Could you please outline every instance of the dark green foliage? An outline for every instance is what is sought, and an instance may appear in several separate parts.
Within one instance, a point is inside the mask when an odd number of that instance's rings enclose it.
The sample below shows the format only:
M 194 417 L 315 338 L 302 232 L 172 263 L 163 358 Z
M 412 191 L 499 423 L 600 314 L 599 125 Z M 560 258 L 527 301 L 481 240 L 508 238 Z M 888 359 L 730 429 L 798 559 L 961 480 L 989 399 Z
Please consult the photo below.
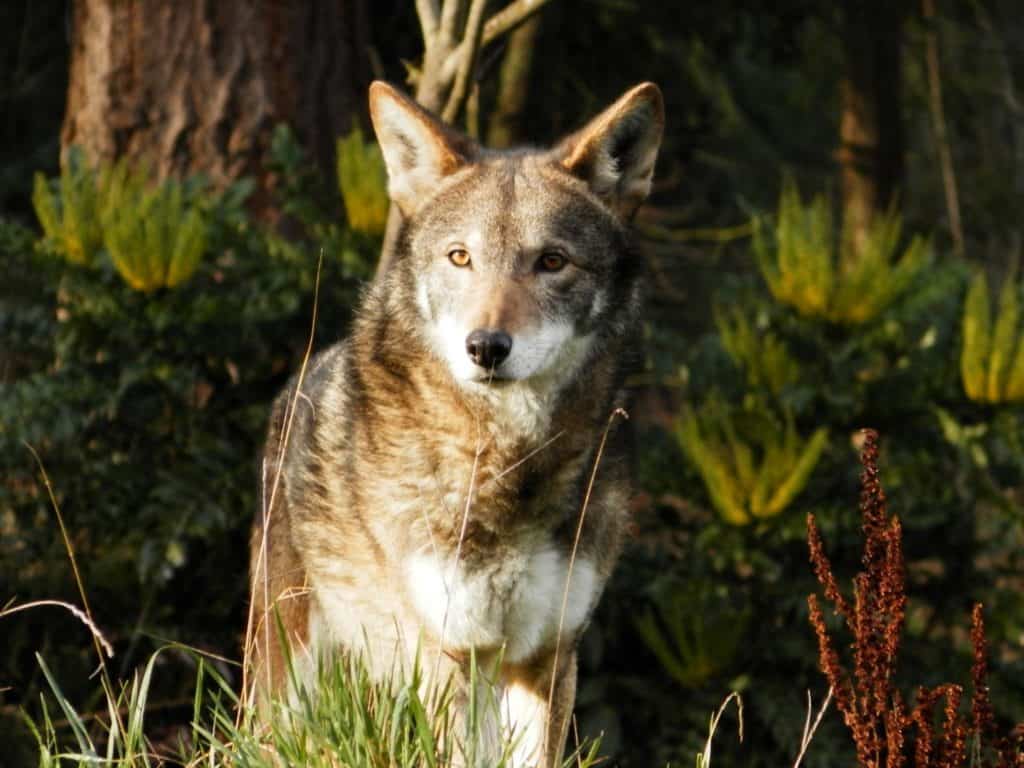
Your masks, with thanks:
M 758 766 L 791 762 L 798 748 L 807 688 L 820 700 L 827 688 L 818 671 L 817 651 L 806 625 L 805 595 L 813 589 L 805 548 L 804 516 L 812 510 L 825 527 L 844 577 L 856 571 L 856 430 L 868 424 L 883 433 L 882 475 L 892 504 L 904 522 L 911 602 L 899 682 L 905 687 L 969 667 L 967 642 L 958 644 L 959 656 L 937 641 L 966 624 L 972 598 L 1000 605 L 996 645 L 1012 644 L 1021 619 L 1018 582 L 1012 573 L 1021 566 L 1019 495 L 1024 484 L 1024 453 L 1020 452 L 1024 412 L 1018 407 L 979 408 L 964 396 L 960 380 L 961 317 L 970 270 L 948 257 L 930 267 L 876 317 L 855 328 L 810 318 L 775 300 L 757 276 L 723 280 L 714 291 L 715 302 L 731 312 L 685 351 L 660 350 L 674 357 L 677 371 L 673 402 L 685 401 L 709 419 L 729 406 L 732 422 L 771 425 L 790 415 L 802 435 L 828 428 L 831 441 L 800 494 L 777 516 L 736 529 L 721 512 L 715 490 L 657 435 L 668 423 L 640 441 L 641 482 L 647 503 L 641 510 L 639 538 L 614 583 L 601 626 L 606 642 L 634 661 L 612 675 L 609 688 L 628 703 L 619 709 L 623 733 L 657 720 L 652 740 L 624 764 L 647 765 L 683 760 L 703 743 L 705 718 L 731 687 L 743 691 L 747 732 L 744 746 L 720 734 L 716 744 L 720 760 Z M 832 717 L 806 756 L 806 765 L 823 766 L 853 759 L 850 745 Z M 1019 720 L 1024 711 L 1024 692 L 1016 662 L 999 663 L 993 684 L 1005 715 Z M 771 338 L 772 360 L 786 359 L 785 376 L 751 375 L 750 366 L 767 365 L 754 351 L 767 354 Z M 713 584 L 718 599 L 703 607 L 685 596 L 699 584 Z M 691 649 L 711 631 L 714 662 Z M 693 674 L 700 663 L 715 671 L 703 677 Z M 633 616 L 634 631 L 624 629 L 624 613 Z M 739 344 L 744 333 L 763 341 Z M 660 684 L 636 684 L 657 675 Z M 742 635 L 738 643 L 723 627 Z
M 123 671 L 131 669 L 157 638 L 176 638 L 236 656 L 245 614 L 248 530 L 255 507 L 259 469 L 256 462 L 270 401 L 299 361 L 310 334 L 316 272 L 322 257 L 317 345 L 322 346 L 343 333 L 359 279 L 369 274 L 379 243 L 341 229 L 303 188 L 303 153 L 282 133 L 277 155 L 300 235 L 287 241 L 252 224 L 244 209 L 249 186 L 243 181 L 220 195 L 197 198 L 206 222 L 206 254 L 187 283 L 144 293 L 129 286 L 103 248 L 88 267 L 45 248 L 33 249 L 33 236 L 11 222 L 2 223 L 1 259 L 12 268 L 0 294 L 5 343 L 4 376 L 0 396 L 0 583 L 7 585 L 3 599 L 69 598 L 78 601 L 52 511 L 28 445 L 41 454 L 69 528 L 98 623 L 112 635 Z M 16 686 L 5 695 L 12 701 L 32 700 L 39 680 L 31 675 L 33 650 L 44 652 L 58 678 L 72 691 L 83 684 L 89 647 L 72 621 L 39 613 L 5 620 L 0 677 Z

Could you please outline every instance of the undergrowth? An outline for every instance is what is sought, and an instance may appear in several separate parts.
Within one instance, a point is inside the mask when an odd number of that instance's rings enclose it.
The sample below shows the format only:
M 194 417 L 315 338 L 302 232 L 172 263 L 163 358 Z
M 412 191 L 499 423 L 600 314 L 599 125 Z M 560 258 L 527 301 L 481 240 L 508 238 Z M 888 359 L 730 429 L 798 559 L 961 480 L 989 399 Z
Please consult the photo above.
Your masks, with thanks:
M 517 736 L 509 733 L 495 750 L 484 727 L 469 727 L 466 739 L 458 738 L 453 727 L 453 697 L 449 686 L 425 686 L 423 668 L 417 664 L 407 675 L 393 674 L 389 680 L 373 680 L 361 659 L 352 655 L 317 665 L 312 686 L 296 683 L 289 700 L 271 702 L 270 715 L 258 719 L 252 710 L 243 708 L 232 685 L 210 659 L 190 648 L 196 662 L 197 676 L 190 729 L 177 735 L 177 742 L 154 742 L 147 734 L 147 700 L 161 656 L 174 645 L 153 654 L 146 665 L 115 691 L 106 686 L 103 714 L 84 716 L 70 703 L 41 656 L 36 656 L 50 686 L 50 696 L 42 698 L 40 719 L 27 721 L 39 744 L 40 766 L 153 766 L 170 765 L 253 768 L 304 766 L 311 768 L 433 768 L 453 764 L 508 767 Z M 466 719 L 471 725 L 482 723 L 497 704 L 493 696 L 470 697 Z M 576 749 L 565 762 L 565 767 L 588 768 L 597 764 L 597 741 Z M 480 757 L 499 753 L 497 758 Z M 58 728 L 58 714 L 64 721 Z

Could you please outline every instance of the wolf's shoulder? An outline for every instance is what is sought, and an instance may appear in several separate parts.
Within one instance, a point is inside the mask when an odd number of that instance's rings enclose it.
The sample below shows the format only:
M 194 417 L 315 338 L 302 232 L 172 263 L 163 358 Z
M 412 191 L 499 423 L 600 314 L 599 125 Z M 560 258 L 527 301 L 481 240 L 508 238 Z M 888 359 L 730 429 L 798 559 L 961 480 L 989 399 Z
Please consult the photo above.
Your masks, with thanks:
M 268 442 L 282 439 L 285 432 L 289 433 L 288 443 L 301 445 L 305 443 L 322 415 L 332 414 L 336 419 L 345 406 L 345 382 L 350 366 L 351 349 L 348 340 L 342 340 L 313 355 L 291 377 L 276 397 L 272 407 Z

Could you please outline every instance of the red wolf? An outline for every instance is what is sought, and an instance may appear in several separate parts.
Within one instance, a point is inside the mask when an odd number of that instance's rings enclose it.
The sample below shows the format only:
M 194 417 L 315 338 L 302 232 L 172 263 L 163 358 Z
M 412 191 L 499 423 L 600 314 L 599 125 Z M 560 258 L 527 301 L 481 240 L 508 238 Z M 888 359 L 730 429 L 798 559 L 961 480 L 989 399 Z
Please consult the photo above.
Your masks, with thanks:
M 381 678 L 399 662 L 409 669 L 417 652 L 457 687 L 457 704 L 467 700 L 469 654 L 498 668 L 499 726 L 515 737 L 515 766 L 558 766 L 576 693 L 576 648 L 620 551 L 630 490 L 623 431 L 612 431 L 602 458 L 597 455 L 613 411 L 623 404 L 623 379 L 637 352 L 644 266 L 629 236 L 629 220 L 648 193 L 664 125 L 662 96 L 651 82 L 635 86 L 579 131 L 548 150 L 489 151 L 443 124 L 394 88 L 378 81 L 369 89 L 372 118 L 387 167 L 390 197 L 404 217 L 391 267 L 364 293 L 349 337 L 315 357 L 275 403 L 266 447 L 263 510 L 252 535 L 252 587 L 258 640 L 251 644 L 253 678 L 263 694 L 287 689 L 284 653 L 275 630 L 275 611 L 298 658 L 341 651 L 361 654 Z

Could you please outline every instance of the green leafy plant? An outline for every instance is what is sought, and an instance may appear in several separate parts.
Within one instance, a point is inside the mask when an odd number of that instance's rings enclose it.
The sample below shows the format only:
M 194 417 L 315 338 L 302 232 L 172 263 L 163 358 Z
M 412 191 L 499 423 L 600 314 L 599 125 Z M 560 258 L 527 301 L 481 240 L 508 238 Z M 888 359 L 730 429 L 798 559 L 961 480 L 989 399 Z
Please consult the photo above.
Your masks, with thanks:
M 370 235 L 383 235 L 387 219 L 388 205 L 386 172 L 381 151 L 374 141 L 365 141 L 361 130 L 357 127 L 346 136 L 337 140 L 337 177 L 347 216 L 349 225 L 355 231 Z
M 741 308 L 733 306 L 729 311 L 716 306 L 715 321 L 723 346 L 736 364 L 743 369 L 749 387 L 753 389 L 766 389 L 777 396 L 786 386 L 796 383 L 800 374 L 799 365 L 790 355 L 784 341 L 771 331 L 762 331 L 755 327 Z
M 777 516 L 792 502 L 804 487 L 828 441 L 828 430 L 822 426 L 806 439 L 798 433 L 791 417 L 786 417 L 784 425 L 765 413 L 743 413 L 743 422 L 713 401 L 699 413 L 684 412 L 677 425 L 676 435 L 682 449 L 697 467 L 713 504 L 726 521 L 735 525 L 745 525 L 757 520 Z
M 759 219 L 755 228 L 754 249 L 761 272 L 772 294 L 777 300 L 795 308 L 800 314 L 846 325 L 855 325 L 874 319 L 904 293 L 928 259 L 930 248 L 926 239 L 916 235 L 900 256 L 896 257 L 902 231 L 901 219 L 894 209 L 874 217 L 862 242 L 858 243 L 851 229 L 844 225 L 837 234 L 828 200 L 818 195 L 808 206 L 804 204 L 794 183 L 788 181 L 783 188 L 774 225 Z
M 35 173 L 32 199 L 33 207 L 45 235 L 45 245 L 74 264 L 90 266 L 102 246 L 103 239 L 100 218 L 102 203 L 101 183 L 96 171 L 89 166 L 82 151 L 72 146 L 62 167 L 59 178 L 50 182 L 42 173 Z
M 204 218 L 197 204 L 187 198 L 183 184 L 170 179 L 157 186 L 150 185 L 148 169 L 144 166 L 132 167 L 122 160 L 111 170 L 103 186 L 103 202 L 101 213 L 104 242 L 117 271 L 133 289 L 148 293 L 161 288 L 172 288 L 189 279 L 195 271 L 206 245 L 207 236 Z
M 634 624 L 645 644 L 656 656 L 666 672 L 683 686 L 692 687 L 701 685 L 714 676 L 723 673 L 734 659 L 750 618 L 749 607 L 734 608 L 728 596 L 721 587 L 717 589 L 707 582 L 676 586 L 657 600 L 655 607 L 650 607 L 634 619 Z
M 987 280 L 983 272 L 979 272 L 970 284 L 963 312 L 963 343 L 960 361 L 961 377 L 965 393 L 969 399 L 977 402 L 1004 403 L 1024 400 L 1024 329 L 1020 321 L 1020 299 L 1021 287 L 1012 274 L 1003 284 L 995 317 L 991 313 Z

